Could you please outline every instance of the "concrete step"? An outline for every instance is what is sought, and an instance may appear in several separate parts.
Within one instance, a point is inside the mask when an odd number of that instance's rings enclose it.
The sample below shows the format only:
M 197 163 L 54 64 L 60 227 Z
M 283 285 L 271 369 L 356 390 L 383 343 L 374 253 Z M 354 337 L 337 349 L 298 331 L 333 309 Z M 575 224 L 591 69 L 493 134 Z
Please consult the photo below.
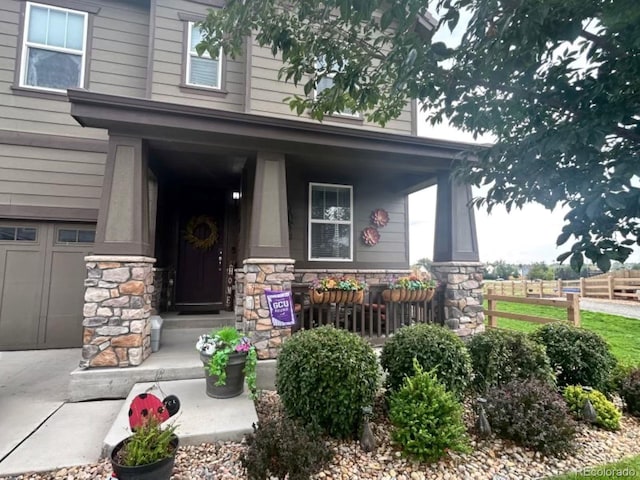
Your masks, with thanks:
M 70 375 L 68 397 L 70 402 L 104 399 L 122 399 L 126 397 L 136 383 L 160 381 L 167 381 L 204 378 L 204 370 L 195 346 L 198 336 L 207 331 L 200 328 L 189 328 L 185 329 L 170 329 L 162 331 L 159 351 L 153 353 L 140 366 L 124 368 L 111 368 L 75 369 Z M 273 389 L 275 380 L 275 360 L 262 360 L 258 362 L 257 377 L 258 387 L 264 389 Z
M 180 445 L 198 445 L 204 442 L 227 441 L 238 441 L 252 431 L 252 424 L 258 421 L 254 403 L 249 397 L 247 387 L 242 395 L 229 399 L 212 399 L 205 394 L 205 379 L 189 379 L 191 380 L 163 381 L 159 383 L 160 391 L 155 383 L 138 383 L 134 385 L 104 440 L 102 452 L 103 456 L 108 456 L 115 445 L 131 434 L 128 421 L 128 412 L 131 401 L 137 394 L 149 391 L 161 399 L 168 395 L 176 395 L 181 403 L 180 412 L 167 421 L 177 425 L 176 433 L 180 440 Z
M 198 328 L 203 329 L 203 333 L 226 326 L 235 326 L 235 316 L 233 312 L 222 312 L 219 314 L 191 314 L 187 315 L 167 314 L 162 314 L 163 322 L 163 330 L 180 329 L 189 329 Z

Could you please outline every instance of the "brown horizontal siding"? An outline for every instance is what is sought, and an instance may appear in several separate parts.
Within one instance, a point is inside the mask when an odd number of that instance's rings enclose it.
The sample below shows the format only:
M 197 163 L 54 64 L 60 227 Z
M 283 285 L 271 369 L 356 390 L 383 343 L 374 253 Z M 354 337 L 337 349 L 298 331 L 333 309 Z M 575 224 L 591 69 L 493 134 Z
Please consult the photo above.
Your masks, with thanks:
M 206 89 L 194 91 L 179 88 L 184 82 L 183 64 L 186 46 L 184 42 L 184 34 L 185 22 L 179 19 L 178 13 L 183 13 L 205 17 L 209 8 L 202 4 L 182 0 L 176 1 L 158 0 L 156 7 L 153 60 L 152 99 L 236 111 L 244 111 L 245 69 L 243 60 L 234 61 L 229 59 L 225 59 L 225 75 L 223 88 L 227 95 L 217 95 L 215 89 L 209 94 Z
M 99 209 L 100 199 L 85 198 L 80 201 L 77 196 L 33 195 L 35 194 L 10 194 L 0 193 L 0 205 L 40 206 L 67 208 L 84 208 Z
M 330 177 L 317 178 L 303 170 L 300 164 L 287 169 L 287 180 L 288 204 L 293 222 L 291 230 L 290 253 L 297 263 L 313 268 L 336 268 L 336 262 L 308 261 L 308 182 L 317 182 L 353 186 L 354 211 L 352 229 L 353 229 L 354 255 L 353 262 L 339 262 L 346 268 L 406 268 L 409 264 L 407 246 L 408 226 L 406 222 L 406 196 L 391 192 L 388 185 L 372 176 L 364 174 L 357 178 L 341 175 L 338 171 Z M 381 236 L 378 244 L 372 247 L 364 245 L 360 238 L 362 230 L 371 225 L 370 218 L 372 211 L 381 208 L 389 213 L 389 223 L 384 227 L 378 229 Z
M 75 208 L 98 208 L 102 190 L 106 154 L 101 152 L 91 152 L 72 149 L 48 148 L 46 144 L 56 145 L 64 143 L 64 137 L 48 137 L 36 134 L 32 139 L 26 134 L 13 140 L 17 143 L 23 141 L 24 145 L 16 144 L 5 144 L 0 147 L 0 205 L 17 207 L 21 205 Z M 37 142 L 40 146 L 28 146 L 29 141 Z M 69 143 L 82 143 L 72 138 Z
M 92 16 L 93 23 L 90 58 L 89 89 L 99 92 L 133 96 L 144 96 L 148 43 L 148 31 L 149 13 L 144 4 L 121 1 L 106 2 L 94 0 L 86 3 L 100 7 L 98 13 Z M 2 21 L 0 32 L 0 108 L 2 112 L 0 120 L 0 129 L 90 138 L 106 138 L 106 131 L 81 128 L 69 114 L 69 105 L 63 95 L 59 100 L 19 95 L 11 90 L 14 80 L 14 73 L 19 64 L 17 59 L 21 1 L 9 0 L 0 3 L 0 17 Z

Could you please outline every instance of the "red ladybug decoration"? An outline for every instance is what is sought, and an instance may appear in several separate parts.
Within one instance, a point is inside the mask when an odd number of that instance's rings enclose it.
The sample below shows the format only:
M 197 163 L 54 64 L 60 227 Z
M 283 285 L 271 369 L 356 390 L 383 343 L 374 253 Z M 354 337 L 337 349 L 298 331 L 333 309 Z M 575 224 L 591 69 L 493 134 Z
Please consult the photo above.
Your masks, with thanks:
M 160 424 L 169 418 L 177 413 L 180 407 L 179 399 L 174 395 L 169 395 L 162 402 L 156 395 L 145 393 L 138 395 L 132 400 L 128 414 L 129 418 L 129 424 L 132 431 L 141 426 L 153 416 Z

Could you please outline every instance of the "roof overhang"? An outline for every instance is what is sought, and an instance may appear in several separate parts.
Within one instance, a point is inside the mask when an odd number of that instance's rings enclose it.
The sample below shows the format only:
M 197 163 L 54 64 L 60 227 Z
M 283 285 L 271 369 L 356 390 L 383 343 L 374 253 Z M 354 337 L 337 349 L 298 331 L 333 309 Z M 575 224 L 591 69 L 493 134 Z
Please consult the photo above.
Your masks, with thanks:
M 331 155 L 347 159 L 362 159 L 372 163 L 386 164 L 412 175 L 422 171 L 426 173 L 452 169 L 453 162 L 474 160 L 473 152 L 479 145 L 396 134 L 358 128 L 323 124 L 307 120 L 282 118 L 236 112 L 157 101 L 148 99 L 111 95 L 92 92 L 82 89 L 68 89 L 68 96 L 71 106 L 71 114 L 81 126 L 106 129 L 112 134 L 123 134 L 151 140 L 171 141 L 176 143 L 195 144 L 248 151 L 272 151 L 298 155 Z

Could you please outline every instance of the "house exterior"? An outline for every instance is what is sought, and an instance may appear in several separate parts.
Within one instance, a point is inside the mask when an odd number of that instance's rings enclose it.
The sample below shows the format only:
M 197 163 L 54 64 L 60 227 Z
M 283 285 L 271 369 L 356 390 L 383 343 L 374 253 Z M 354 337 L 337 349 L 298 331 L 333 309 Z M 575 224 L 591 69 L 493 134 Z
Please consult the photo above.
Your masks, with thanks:
M 83 346 L 83 367 L 138 366 L 150 353 L 150 314 L 168 309 L 187 312 L 235 309 L 238 324 L 252 335 L 262 358 L 273 358 L 288 329 L 273 329 L 265 303 L 263 290 L 290 290 L 292 285 L 330 274 L 350 274 L 374 284 L 409 269 L 407 194 L 438 184 L 434 269 L 443 286 L 446 323 L 463 335 L 482 329 L 480 271 L 473 211 L 468 207 L 470 188 L 449 180 L 453 163 L 460 160 L 464 144 L 417 137 L 417 107 L 413 103 L 383 129 L 351 112 L 326 118 L 322 123 L 292 113 L 282 99 L 301 90 L 276 78 L 280 62 L 249 37 L 241 59 L 198 57 L 194 50 L 200 35 L 194 24 L 221 3 L 216 0 L 45 0 L 36 2 L 8 0 L 1 2 L 0 105 L 0 350 Z M 375 246 L 362 241 L 362 231 L 371 225 L 371 212 L 380 209 L 387 211 L 389 220 Z

